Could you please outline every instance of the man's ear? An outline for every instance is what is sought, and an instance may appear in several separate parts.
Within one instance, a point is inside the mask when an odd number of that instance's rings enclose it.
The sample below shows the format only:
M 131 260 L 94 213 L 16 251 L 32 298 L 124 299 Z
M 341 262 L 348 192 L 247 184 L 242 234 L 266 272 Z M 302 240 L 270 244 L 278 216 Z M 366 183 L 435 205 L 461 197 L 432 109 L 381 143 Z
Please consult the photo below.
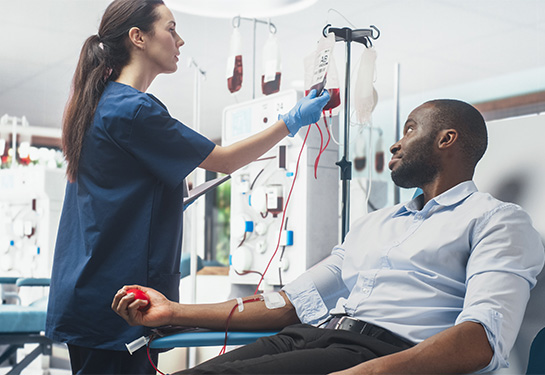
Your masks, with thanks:
M 133 27 L 129 30 L 128 34 L 130 43 L 135 47 L 139 49 L 144 49 L 144 33 L 137 27 Z
M 459 135 L 456 129 L 444 129 L 439 132 L 438 148 L 443 149 L 451 147 L 457 140 Z

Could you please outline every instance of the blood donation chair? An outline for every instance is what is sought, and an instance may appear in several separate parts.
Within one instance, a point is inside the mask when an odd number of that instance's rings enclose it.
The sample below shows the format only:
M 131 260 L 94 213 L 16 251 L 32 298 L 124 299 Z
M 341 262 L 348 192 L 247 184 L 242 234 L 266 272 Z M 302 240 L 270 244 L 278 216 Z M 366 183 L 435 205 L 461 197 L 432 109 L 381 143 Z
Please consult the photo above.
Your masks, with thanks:
M 53 341 L 44 336 L 43 332 L 45 328 L 47 305 L 47 296 L 39 299 L 28 305 L 22 305 L 19 297 L 16 292 L 9 291 L 2 294 L 2 300 L 14 300 L 16 303 L 4 304 L 0 304 L 0 363 L 8 362 L 12 367 L 6 375 L 13 375 L 20 374 L 22 370 L 26 367 L 37 357 L 41 354 L 46 355 L 51 355 Z M 18 288 L 23 287 L 45 287 L 49 286 L 50 280 L 46 278 L 32 278 L 0 277 L 0 284 L 14 285 Z M 19 362 L 17 362 L 17 353 L 18 349 L 23 348 L 25 344 L 36 344 L 38 345 Z
M 224 345 L 225 337 L 225 331 L 196 330 L 196 331 L 179 333 L 159 338 L 153 341 L 149 347 L 159 349 L 168 349 L 176 347 L 191 347 L 214 346 L 220 346 Z M 245 345 L 254 342 L 261 337 L 273 335 L 277 333 L 277 331 L 229 331 L 227 337 L 227 345 Z
M 526 374 L 529 375 L 545 374 L 545 327 L 538 333 L 531 346 L 528 366 Z

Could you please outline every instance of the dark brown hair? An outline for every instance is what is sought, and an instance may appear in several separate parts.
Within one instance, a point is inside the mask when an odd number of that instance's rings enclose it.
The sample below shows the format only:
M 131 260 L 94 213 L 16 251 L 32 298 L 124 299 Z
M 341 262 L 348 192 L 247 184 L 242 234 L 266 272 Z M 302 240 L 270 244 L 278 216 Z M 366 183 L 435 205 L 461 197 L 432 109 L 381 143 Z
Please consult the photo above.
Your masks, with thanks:
M 98 103 L 108 81 L 117 79 L 121 71 L 129 61 L 130 57 L 128 37 L 128 31 L 133 27 L 137 27 L 144 32 L 153 32 L 153 24 L 158 18 L 156 6 L 163 4 L 163 0 L 115 0 L 107 8 L 103 16 L 97 35 L 92 35 L 84 42 L 73 79 L 71 94 L 67 103 L 63 119 L 62 145 L 67 164 L 67 178 L 71 183 L 76 180 L 80 156 L 83 144 L 84 135 L 92 122 Z

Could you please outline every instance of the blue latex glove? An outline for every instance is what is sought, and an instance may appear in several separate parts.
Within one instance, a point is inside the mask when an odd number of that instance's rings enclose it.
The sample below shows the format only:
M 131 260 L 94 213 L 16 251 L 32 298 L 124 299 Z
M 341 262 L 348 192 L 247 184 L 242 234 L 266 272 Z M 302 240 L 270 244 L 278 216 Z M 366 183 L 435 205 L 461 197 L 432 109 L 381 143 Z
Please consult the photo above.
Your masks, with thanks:
M 324 90 L 320 96 L 316 98 L 316 90 L 312 89 L 307 96 L 300 99 L 294 107 L 287 113 L 283 115 L 279 115 L 279 119 L 282 119 L 285 123 L 290 133 L 289 136 L 293 137 L 299 130 L 303 126 L 318 122 L 320 118 L 323 109 L 330 99 L 329 91 Z

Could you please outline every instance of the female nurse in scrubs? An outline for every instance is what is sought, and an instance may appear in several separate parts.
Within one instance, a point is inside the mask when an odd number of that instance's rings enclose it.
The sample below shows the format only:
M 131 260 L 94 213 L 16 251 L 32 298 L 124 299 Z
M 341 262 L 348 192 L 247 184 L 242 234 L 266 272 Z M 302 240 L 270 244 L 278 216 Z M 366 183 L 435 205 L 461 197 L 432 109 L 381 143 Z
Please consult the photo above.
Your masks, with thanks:
M 48 311 L 46 335 L 54 340 L 68 343 L 73 374 L 123 374 L 156 373 L 149 364 L 145 351 L 138 351 L 130 356 L 124 345 L 147 333 L 143 327 L 130 327 L 110 309 L 111 297 L 121 285 L 141 284 L 157 289 L 174 301 L 178 299 L 180 253 L 182 236 L 183 179 L 197 167 L 228 174 L 256 159 L 287 135 L 294 135 L 300 127 L 318 121 L 322 109 L 329 99 L 327 91 L 317 98 L 315 92 L 300 100 L 290 112 L 281 116 L 279 121 L 260 133 L 230 146 L 220 147 L 170 116 L 165 106 L 156 97 L 145 92 L 157 75 L 176 71 L 180 47 L 185 43 L 177 33 L 173 15 L 161 0 L 116 0 L 106 9 L 97 34 L 90 37 L 84 43 L 74 77 L 72 92 L 67 105 L 63 122 L 63 148 L 66 156 L 68 181 L 55 252 Z

